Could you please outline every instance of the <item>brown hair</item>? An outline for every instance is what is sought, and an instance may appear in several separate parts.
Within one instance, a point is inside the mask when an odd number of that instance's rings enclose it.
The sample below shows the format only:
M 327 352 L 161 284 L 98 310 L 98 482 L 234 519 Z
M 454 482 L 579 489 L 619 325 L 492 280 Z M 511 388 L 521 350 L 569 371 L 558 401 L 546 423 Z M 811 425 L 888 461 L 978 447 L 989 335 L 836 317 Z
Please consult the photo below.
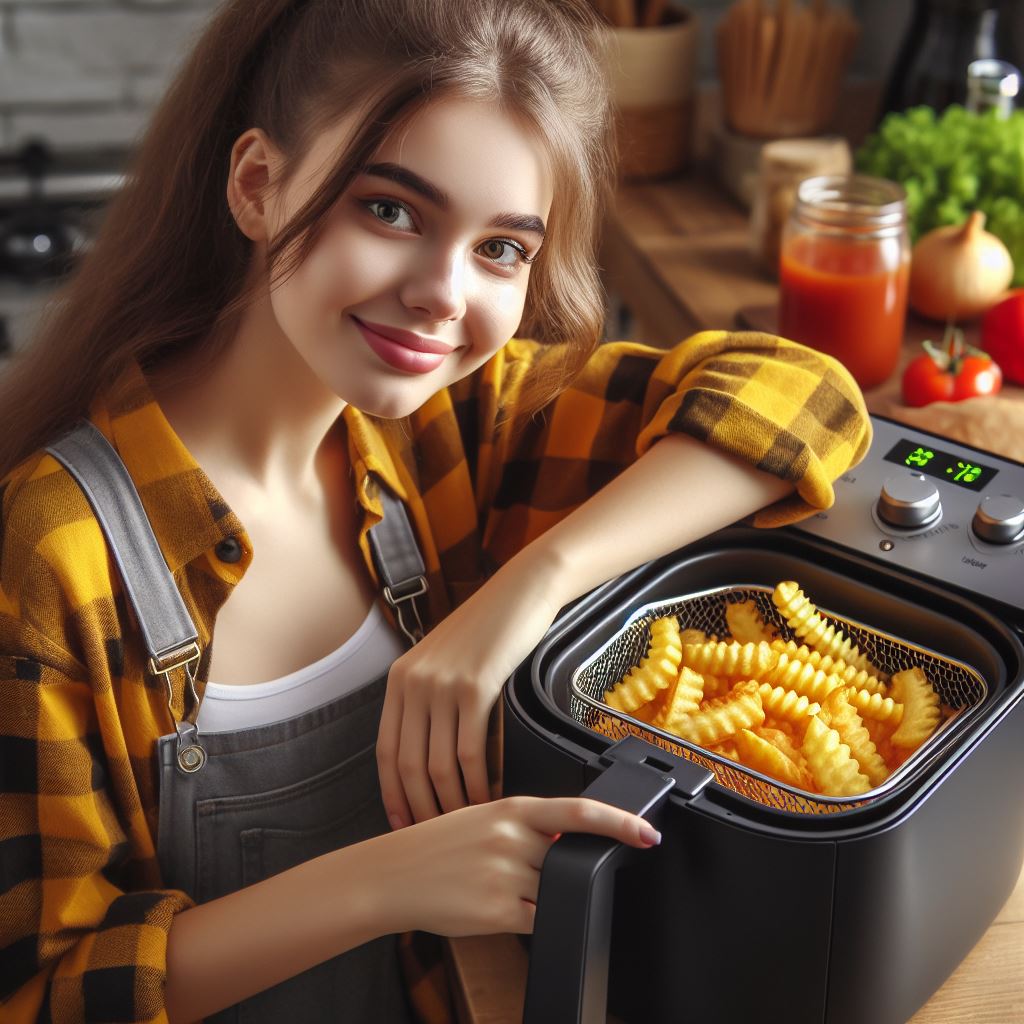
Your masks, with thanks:
M 594 258 L 600 212 L 612 182 L 609 110 L 599 23 L 585 0 L 228 0 L 214 17 L 158 109 L 136 153 L 125 186 L 111 204 L 93 248 L 54 303 L 36 338 L 0 379 L 0 476 L 87 411 L 94 398 L 133 360 L 152 368 L 185 346 L 204 345 L 203 358 L 215 359 L 230 331 L 223 331 L 244 307 L 251 246 L 233 222 L 224 194 L 232 144 L 250 126 L 266 130 L 294 169 L 317 133 L 360 104 L 368 110 L 351 143 L 321 187 L 279 235 L 267 257 L 275 274 L 288 272 L 310 252 L 323 216 L 389 134 L 432 97 L 449 94 L 492 101 L 525 121 L 543 143 L 554 174 L 555 194 L 542 255 L 533 268 L 520 333 L 552 345 L 513 413 L 527 417 L 552 399 L 581 367 L 599 341 L 604 309 Z

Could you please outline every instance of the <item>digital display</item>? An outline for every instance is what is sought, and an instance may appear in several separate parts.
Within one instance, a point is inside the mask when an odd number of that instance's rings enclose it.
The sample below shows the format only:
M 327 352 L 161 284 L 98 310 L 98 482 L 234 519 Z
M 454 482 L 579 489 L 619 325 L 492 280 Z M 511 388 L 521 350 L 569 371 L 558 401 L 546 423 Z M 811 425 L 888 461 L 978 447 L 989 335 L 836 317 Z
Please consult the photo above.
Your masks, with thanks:
M 976 491 L 983 489 L 999 471 L 992 467 L 928 446 L 923 446 L 909 439 L 901 439 L 883 458 L 888 461 L 904 466 L 930 476 Z

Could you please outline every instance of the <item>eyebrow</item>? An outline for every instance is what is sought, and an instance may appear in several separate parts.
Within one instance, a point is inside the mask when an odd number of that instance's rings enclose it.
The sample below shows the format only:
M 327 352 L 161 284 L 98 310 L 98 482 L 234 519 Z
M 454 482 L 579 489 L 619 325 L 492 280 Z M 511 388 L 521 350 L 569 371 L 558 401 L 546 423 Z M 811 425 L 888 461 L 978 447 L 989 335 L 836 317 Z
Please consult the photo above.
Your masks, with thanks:
M 447 193 L 409 169 L 398 164 L 386 162 L 367 165 L 362 172 L 367 175 L 384 178 L 406 187 L 422 196 L 442 210 L 447 210 L 450 206 L 450 198 Z M 544 221 L 537 215 L 509 213 L 500 213 L 493 218 L 487 226 L 534 233 L 544 238 L 546 230 Z

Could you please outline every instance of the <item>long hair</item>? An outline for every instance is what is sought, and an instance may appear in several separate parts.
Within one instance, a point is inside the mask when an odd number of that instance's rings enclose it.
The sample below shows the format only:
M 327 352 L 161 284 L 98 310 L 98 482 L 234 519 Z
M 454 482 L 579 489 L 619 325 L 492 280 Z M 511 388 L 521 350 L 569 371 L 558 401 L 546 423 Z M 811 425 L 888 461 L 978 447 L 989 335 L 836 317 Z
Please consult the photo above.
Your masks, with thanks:
M 578 371 L 599 341 L 604 311 L 595 258 L 600 214 L 613 182 L 609 100 L 603 69 L 603 32 L 586 0 L 229 0 L 217 12 L 155 112 L 90 252 L 51 305 L 37 335 L 0 378 L 0 476 L 87 412 L 93 401 L 133 360 L 150 369 L 187 347 L 202 346 L 201 359 L 215 360 L 251 295 L 246 290 L 252 246 L 235 225 L 224 197 L 231 147 L 248 127 L 262 128 L 285 155 L 284 184 L 318 133 L 358 107 L 366 111 L 350 143 L 318 190 L 276 238 L 266 258 L 274 276 L 290 272 L 310 252 L 326 212 L 390 134 L 433 97 L 454 96 L 489 101 L 520 118 L 537 137 L 552 167 L 555 189 L 543 253 L 533 268 L 519 333 L 550 345 L 514 411 L 521 418 L 544 406 Z

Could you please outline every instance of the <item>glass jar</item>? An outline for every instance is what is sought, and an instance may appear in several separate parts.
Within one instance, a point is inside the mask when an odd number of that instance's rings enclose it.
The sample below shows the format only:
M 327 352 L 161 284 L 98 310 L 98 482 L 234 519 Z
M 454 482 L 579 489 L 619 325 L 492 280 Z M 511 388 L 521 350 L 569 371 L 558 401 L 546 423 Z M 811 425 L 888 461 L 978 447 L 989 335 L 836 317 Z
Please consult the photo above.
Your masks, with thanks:
M 798 186 L 796 200 L 783 233 L 780 260 L 779 332 L 783 336 L 828 353 L 843 363 L 864 390 L 881 384 L 893 373 L 899 360 L 905 325 L 910 258 L 905 189 L 892 181 L 860 175 L 809 177 Z

